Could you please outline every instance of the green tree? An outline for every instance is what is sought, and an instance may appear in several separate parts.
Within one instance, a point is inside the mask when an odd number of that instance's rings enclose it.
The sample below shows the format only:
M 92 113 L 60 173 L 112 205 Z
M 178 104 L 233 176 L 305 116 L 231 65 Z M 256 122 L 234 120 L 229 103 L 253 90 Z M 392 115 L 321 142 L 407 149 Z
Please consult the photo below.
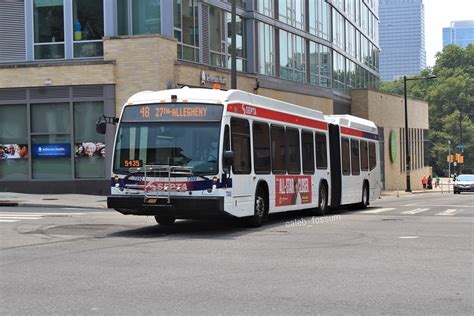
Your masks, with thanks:
M 438 78 L 434 80 L 419 80 L 407 82 L 408 96 L 421 99 L 429 103 L 429 112 L 430 128 L 429 132 L 430 146 L 430 162 L 433 168 L 433 172 L 437 174 L 446 174 L 447 166 L 446 158 L 448 153 L 448 141 L 451 141 L 452 152 L 456 153 L 462 150 L 456 146 L 464 145 L 464 161 L 463 172 L 474 173 L 474 126 L 473 122 L 474 114 L 474 44 L 464 48 L 454 45 L 447 46 L 444 50 L 436 55 L 436 65 L 432 68 L 426 68 L 415 77 L 424 77 L 434 73 Z M 381 92 L 396 94 L 403 96 L 403 78 L 394 81 L 381 83 L 380 88 Z

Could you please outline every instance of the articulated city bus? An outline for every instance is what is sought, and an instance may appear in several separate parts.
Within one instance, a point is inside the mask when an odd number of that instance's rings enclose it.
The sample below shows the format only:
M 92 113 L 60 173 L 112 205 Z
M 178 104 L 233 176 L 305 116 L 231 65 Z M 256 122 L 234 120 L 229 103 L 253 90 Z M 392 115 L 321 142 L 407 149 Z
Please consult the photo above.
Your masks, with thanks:
M 123 214 L 155 216 L 157 222 L 164 225 L 172 224 L 177 219 L 194 219 L 224 216 L 243 218 L 252 226 L 260 226 L 271 213 L 310 209 L 317 215 L 324 215 L 330 207 L 353 204 L 365 207 L 380 195 L 380 172 L 378 130 L 374 122 L 348 115 L 324 116 L 322 112 L 237 90 L 226 91 L 185 87 L 180 89 L 142 92 L 133 95 L 123 107 L 116 134 L 112 165 L 111 194 L 107 200 L 108 206 Z

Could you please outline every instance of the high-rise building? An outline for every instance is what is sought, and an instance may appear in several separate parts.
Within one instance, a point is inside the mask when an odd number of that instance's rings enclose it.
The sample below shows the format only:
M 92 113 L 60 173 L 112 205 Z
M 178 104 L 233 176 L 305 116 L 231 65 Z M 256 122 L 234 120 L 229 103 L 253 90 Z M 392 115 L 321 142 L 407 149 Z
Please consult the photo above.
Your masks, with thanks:
M 55 191 L 94 192 L 109 185 L 112 146 L 114 139 L 114 128 L 108 128 L 105 136 L 95 132 L 95 122 L 100 113 L 116 117 L 129 96 L 141 90 L 159 90 L 177 86 L 211 87 L 216 82 L 224 89 L 230 89 L 231 0 L 10 0 L 0 2 L 0 144 L 0 148 L 29 149 L 29 153 L 18 159 L 0 159 L 0 190 L 17 190 L 35 192 Z M 351 88 L 375 88 L 378 81 L 378 0 L 237 0 L 237 49 L 238 88 L 263 95 L 321 110 L 326 114 L 351 113 Z
M 443 47 L 445 47 L 452 44 L 457 45 L 462 47 L 466 47 L 470 44 L 474 44 L 474 20 L 470 20 L 466 21 L 454 21 L 450 23 L 450 27 L 443 28 Z
M 380 0 L 379 10 L 380 24 L 380 36 L 379 40 L 380 46 L 380 79 L 386 81 L 393 80 L 405 75 L 409 76 L 417 74 L 426 67 L 425 35 L 424 22 L 424 6 L 422 0 Z

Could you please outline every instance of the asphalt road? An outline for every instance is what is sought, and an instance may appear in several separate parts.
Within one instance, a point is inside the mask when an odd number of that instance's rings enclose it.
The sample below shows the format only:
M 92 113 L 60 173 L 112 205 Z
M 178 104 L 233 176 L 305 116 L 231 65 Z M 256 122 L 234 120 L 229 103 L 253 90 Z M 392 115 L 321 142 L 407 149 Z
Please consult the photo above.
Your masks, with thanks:
M 209 222 L 181 221 L 171 228 L 158 227 L 152 218 L 125 216 L 115 212 L 82 209 L 0 208 L 0 311 L 1 315 L 76 314 L 100 315 L 189 314 L 416 314 L 472 314 L 474 310 L 474 194 L 449 194 L 427 193 L 400 197 L 387 197 L 374 203 L 366 211 L 344 210 L 322 218 L 292 214 L 272 216 L 268 225 L 258 229 L 245 228 L 234 222 Z

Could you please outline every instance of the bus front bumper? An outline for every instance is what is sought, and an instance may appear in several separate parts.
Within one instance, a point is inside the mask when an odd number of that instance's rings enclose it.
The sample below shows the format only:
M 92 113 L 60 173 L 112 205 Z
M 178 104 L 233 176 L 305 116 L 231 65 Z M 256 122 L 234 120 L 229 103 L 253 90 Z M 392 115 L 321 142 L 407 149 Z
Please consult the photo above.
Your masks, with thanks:
M 107 196 L 107 204 L 108 208 L 112 208 L 125 215 L 140 215 L 145 216 L 168 215 L 172 215 L 179 219 L 195 219 L 206 218 L 227 217 L 231 215 L 224 211 L 224 197 L 188 197 L 184 196 L 176 197 L 171 197 L 169 205 L 166 200 L 148 201 L 153 203 L 144 203 L 144 196 Z

